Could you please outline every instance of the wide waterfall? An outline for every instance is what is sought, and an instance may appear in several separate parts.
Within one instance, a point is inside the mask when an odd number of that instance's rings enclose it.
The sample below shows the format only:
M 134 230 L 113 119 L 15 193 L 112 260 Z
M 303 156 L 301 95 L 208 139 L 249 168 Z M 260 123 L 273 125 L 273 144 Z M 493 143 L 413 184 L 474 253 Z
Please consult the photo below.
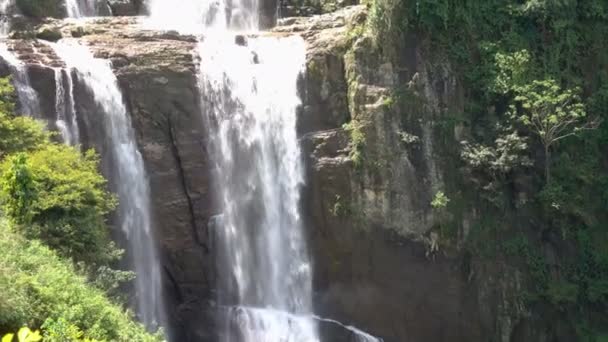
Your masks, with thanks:
M 309 342 L 318 341 L 315 321 L 312 315 L 311 267 L 300 215 L 300 188 L 303 182 L 303 169 L 296 130 L 296 109 L 301 104 L 297 92 L 297 80 L 305 65 L 304 41 L 299 37 L 281 38 L 268 37 L 248 38 L 234 35 L 233 31 L 256 31 L 258 27 L 258 5 L 256 1 L 233 2 L 230 7 L 223 1 L 184 1 L 177 5 L 173 1 L 153 0 L 151 4 L 151 25 L 205 34 L 199 45 L 201 64 L 199 71 L 202 108 L 209 132 L 217 199 L 223 213 L 212 219 L 214 235 L 217 241 L 216 255 L 218 274 L 218 302 L 223 309 L 219 315 L 222 341 Z M 180 22 L 170 22 L 168 18 L 179 18 Z
M 317 341 L 315 322 L 311 316 L 311 268 L 299 211 L 300 187 L 303 181 L 303 170 L 296 131 L 296 110 L 300 102 L 296 90 L 297 79 L 304 67 L 305 59 L 304 43 L 300 37 L 281 38 L 267 37 L 252 38 L 241 44 L 236 44 L 234 36 L 220 34 L 206 37 L 200 45 L 202 106 L 209 129 L 218 197 L 223 213 L 215 220 L 214 233 L 217 239 L 217 255 L 219 303 L 224 307 L 225 341 Z
M 54 46 L 57 54 L 66 64 L 70 72 L 75 72 L 78 78 L 92 93 L 96 102 L 103 112 L 100 117 L 103 122 L 111 150 L 113 177 L 116 181 L 120 204 L 118 217 L 120 225 L 129 242 L 128 254 L 134 264 L 136 275 L 135 283 L 137 312 L 141 321 L 150 328 L 156 327 L 162 320 L 161 284 L 159 262 L 154 242 L 150 209 L 150 191 L 142 157 L 137 147 L 130 120 L 117 81 L 108 61 L 95 58 L 86 47 L 70 41 L 61 41 Z
M 179 1 L 161 0 L 150 0 L 149 9 L 150 15 L 147 20 L 147 24 L 157 28 L 177 30 L 184 32 L 202 34 L 204 31 L 209 32 L 215 30 L 224 31 L 228 28 L 236 30 L 257 30 L 259 25 L 258 6 L 259 8 L 258 0 L 236 0 L 230 1 L 222 0 L 218 1 L 210 0 L 183 0 Z
M 145 24 L 154 28 L 178 30 L 186 33 L 202 35 L 199 44 L 199 85 L 201 93 L 201 105 L 209 136 L 209 149 L 214 168 L 213 173 L 216 199 L 222 212 L 214 217 L 210 223 L 216 246 L 217 287 L 219 340 L 229 342 L 320 342 L 317 324 L 325 320 L 314 315 L 312 304 L 312 271 L 300 209 L 300 195 L 304 174 L 296 126 L 296 112 L 301 103 L 297 90 L 298 79 L 304 70 L 306 53 L 303 39 L 299 36 L 275 37 L 259 32 L 259 5 L 257 0 L 223 1 L 187 1 L 150 0 L 150 15 Z M 352 333 L 352 341 L 375 342 L 377 338 L 353 328 L 331 320 Z

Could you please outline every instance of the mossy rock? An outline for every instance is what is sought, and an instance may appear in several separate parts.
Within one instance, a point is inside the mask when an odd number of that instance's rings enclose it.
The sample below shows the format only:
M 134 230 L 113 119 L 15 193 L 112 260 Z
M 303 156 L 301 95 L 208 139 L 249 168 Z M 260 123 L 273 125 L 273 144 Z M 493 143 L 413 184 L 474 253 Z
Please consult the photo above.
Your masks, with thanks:
M 62 38 L 62 34 L 60 30 L 58 28 L 54 27 L 42 26 L 36 33 L 36 38 L 53 42 L 55 42 L 61 39 Z
M 16 3 L 21 12 L 28 17 L 41 18 L 47 17 L 62 18 L 66 16 L 66 10 L 65 5 L 63 0 L 17 0 Z

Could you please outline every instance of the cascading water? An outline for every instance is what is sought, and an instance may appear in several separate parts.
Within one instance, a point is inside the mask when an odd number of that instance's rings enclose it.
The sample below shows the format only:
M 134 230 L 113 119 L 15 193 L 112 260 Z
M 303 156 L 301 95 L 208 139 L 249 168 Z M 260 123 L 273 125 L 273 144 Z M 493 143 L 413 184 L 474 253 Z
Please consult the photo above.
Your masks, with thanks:
M 303 181 L 303 170 L 296 131 L 296 110 L 300 102 L 296 90 L 297 78 L 304 67 L 305 55 L 304 43 L 300 37 L 279 38 L 269 37 L 250 38 L 245 46 L 235 44 L 235 36 L 219 35 L 207 36 L 200 45 L 202 102 L 211 140 L 211 149 L 216 168 L 214 174 L 223 214 L 216 222 L 214 230 L 218 245 L 217 252 L 219 303 L 226 308 L 222 318 L 225 324 L 224 341 L 312 342 L 318 340 L 311 302 L 311 269 L 299 211 L 300 187 Z
M 152 224 L 150 212 L 150 191 L 142 157 L 137 147 L 131 124 L 117 81 L 108 61 L 95 58 L 87 48 L 72 41 L 63 40 L 53 45 L 57 55 L 65 62 L 70 72 L 74 71 L 77 77 L 92 93 L 95 101 L 103 111 L 102 118 L 111 148 L 112 167 L 120 201 L 119 214 L 120 225 L 129 242 L 128 254 L 132 258 L 136 274 L 135 280 L 137 312 L 140 319 L 148 328 L 155 328 L 162 320 L 161 282 L 159 264 L 152 233 Z
M 301 102 L 297 94 L 297 79 L 304 69 L 306 52 L 303 40 L 298 35 L 286 38 L 236 35 L 236 30 L 244 33 L 258 31 L 258 0 L 223 1 L 199 0 L 170 1 L 166 0 L 152 0 L 149 7 L 151 15 L 145 23 L 155 28 L 177 30 L 188 33 L 204 34 L 199 44 L 200 65 L 199 76 L 202 109 L 209 136 L 209 149 L 214 165 L 215 194 L 223 213 L 213 218 L 210 225 L 216 242 L 217 278 L 220 331 L 220 339 L 229 342 L 318 342 L 317 323 L 320 319 L 312 314 L 312 271 L 299 210 L 303 170 L 296 128 L 296 111 Z M 353 333 L 356 341 L 374 342 L 379 340 L 354 328 L 336 323 Z
M 10 18 L 11 12 L 13 8 L 15 0 L 0 0 L 0 36 L 5 36 L 9 33 L 10 25 Z
M 96 0 L 65 0 L 65 6 L 69 17 L 74 18 L 88 17 L 97 15 L 96 6 Z
M 60 132 L 65 143 L 71 145 L 76 145 L 80 143 L 78 127 L 75 106 L 73 84 L 72 76 L 70 70 L 66 71 L 65 76 L 62 69 L 58 68 L 55 71 L 56 96 L 55 103 L 55 108 L 57 116 L 56 125 Z
M 26 67 L 9 49 L 7 43 L 7 39 L 10 29 L 10 23 L 11 17 L 14 13 L 15 9 L 15 0 L 0 0 L 0 57 L 6 62 L 10 69 L 12 77 L 12 82 L 15 88 L 19 101 L 19 113 L 28 116 L 36 116 L 40 115 L 40 103 L 37 92 L 31 87 L 30 80 Z
M 224 31 L 228 28 L 239 30 L 256 30 L 258 27 L 258 0 L 234 0 L 230 1 L 222 0 L 183 0 L 179 1 L 163 0 L 150 0 L 149 7 L 150 16 L 147 18 L 146 23 L 155 28 L 178 30 L 182 32 L 195 33 L 199 34 L 205 31 L 217 30 Z
M 311 302 L 311 269 L 299 211 L 300 187 L 303 181 L 303 170 L 296 131 L 296 110 L 300 103 L 296 90 L 297 80 L 305 65 L 304 41 L 299 37 L 281 38 L 251 38 L 236 45 L 236 36 L 228 30 L 258 30 L 257 1 L 235 1 L 229 7 L 225 1 L 183 1 L 179 4 L 163 0 L 153 0 L 150 7 L 151 16 L 148 23 L 156 27 L 175 29 L 192 33 L 207 33 L 198 46 L 202 64 L 199 70 L 202 105 L 210 139 L 210 148 L 215 165 L 214 173 L 218 196 L 217 200 L 223 209 L 223 214 L 215 218 L 214 234 L 218 244 L 217 253 L 219 304 L 223 309 L 219 316 L 224 329 L 220 334 L 225 341 L 261 342 L 312 342 L 318 340 Z M 170 22 L 167 18 L 179 18 L 179 22 Z
M 20 113 L 27 116 L 35 117 L 40 115 L 40 104 L 37 92 L 31 87 L 29 76 L 26 67 L 9 49 L 5 41 L 4 42 L 0 36 L 0 56 L 8 65 L 11 70 L 13 84 L 18 96 Z

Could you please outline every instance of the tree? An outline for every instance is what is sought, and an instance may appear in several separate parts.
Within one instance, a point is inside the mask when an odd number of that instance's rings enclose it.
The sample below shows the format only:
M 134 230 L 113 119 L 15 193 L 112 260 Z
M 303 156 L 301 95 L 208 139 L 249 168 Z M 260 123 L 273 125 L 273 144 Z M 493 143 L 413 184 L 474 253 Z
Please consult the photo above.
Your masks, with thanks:
M 520 122 L 532 132 L 539 137 L 544 149 L 545 163 L 545 179 L 548 184 L 551 180 L 550 172 L 551 162 L 551 149 L 554 144 L 563 139 L 576 134 L 585 129 L 592 129 L 597 127 L 598 121 L 588 120 L 585 107 L 578 94 L 580 89 L 563 89 L 552 79 L 545 80 L 535 80 L 528 84 L 516 88 L 515 104 L 511 106 L 511 116 Z
M 147 333 L 142 325 L 136 322 L 132 314 L 119 304 L 109 299 L 104 292 L 94 286 L 79 272 L 73 263 L 61 257 L 39 241 L 27 239 L 13 230 L 7 222 L 0 217 L 0 282 L 0 332 L 15 331 L 23 326 L 40 328 L 45 342 L 86 341 L 93 339 L 100 341 L 118 341 L 151 342 L 163 340 L 160 334 L 152 335 Z
M 0 165 L 0 196 L 4 213 L 27 238 L 40 240 L 63 255 L 91 265 L 104 265 L 116 258 L 115 248 L 111 242 L 105 220 L 107 215 L 116 207 L 115 197 L 106 190 L 106 181 L 98 171 L 98 155 L 92 150 L 83 155 L 75 148 L 58 144 L 49 144 L 43 148 L 35 151 L 8 156 Z

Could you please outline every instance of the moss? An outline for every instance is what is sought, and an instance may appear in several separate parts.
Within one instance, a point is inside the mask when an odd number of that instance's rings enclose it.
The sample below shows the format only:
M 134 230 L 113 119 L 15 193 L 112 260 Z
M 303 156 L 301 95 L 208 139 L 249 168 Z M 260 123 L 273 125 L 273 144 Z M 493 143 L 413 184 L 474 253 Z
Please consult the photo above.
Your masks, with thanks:
M 357 170 L 363 166 L 364 156 L 364 150 L 366 143 L 366 135 L 363 130 L 364 126 L 360 121 L 356 120 L 352 120 L 348 123 L 343 125 L 343 129 L 345 129 L 349 134 L 350 138 L 349 149 L 350 147 L 349 157 L 352 162 Z
M 351 214 L 351 210 L 350 206 L 346 203 L 345 202 L 340 195 L 336 195 L 335 197 L 335 201 L 331 209 L 331 214 L 335 217 L 346 217 L 350 215 Z
M 48 27 L 42 27 L 36 34 L 36 38 L 43 40 L 45 40 L 55 42 L 61 39 L 62 38 L 62 34 L 60 30 L 56 28 Z

